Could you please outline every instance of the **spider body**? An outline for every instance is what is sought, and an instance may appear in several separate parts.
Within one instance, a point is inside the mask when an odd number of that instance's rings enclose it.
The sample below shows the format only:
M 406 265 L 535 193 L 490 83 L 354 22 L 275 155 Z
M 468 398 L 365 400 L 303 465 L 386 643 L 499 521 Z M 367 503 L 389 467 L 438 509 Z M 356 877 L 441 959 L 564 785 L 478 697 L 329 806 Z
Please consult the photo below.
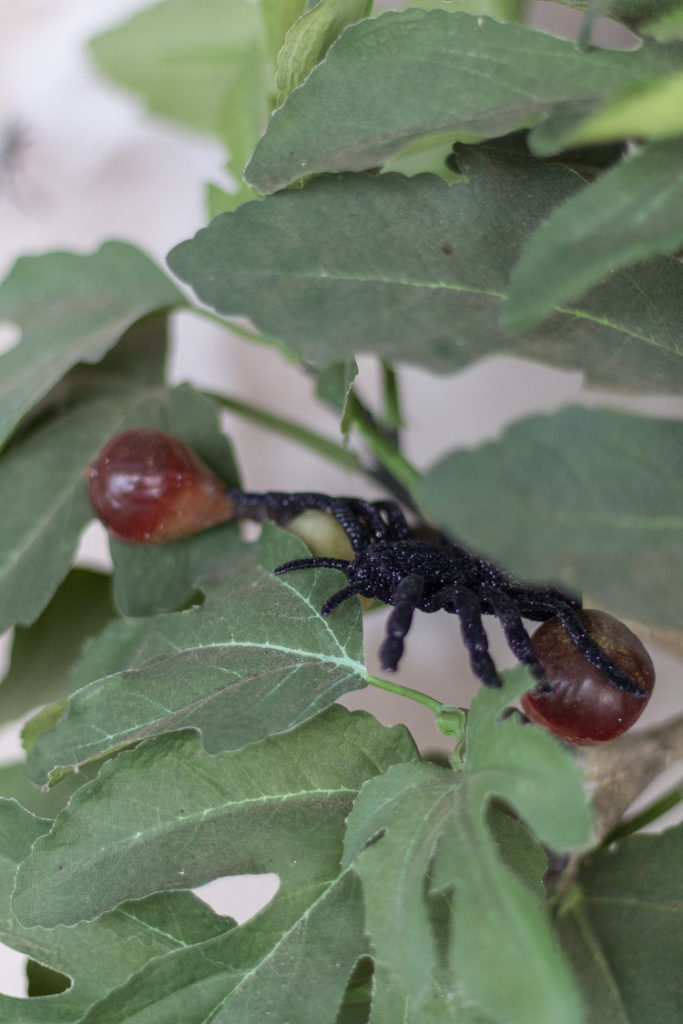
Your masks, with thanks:
M 268 518 L 283 525 L 303 510 L 317 509 L 334 515 L 346 531 L 354 552 L 353 561 L 321 556 L 293 560 L 275 568 L 275 575 L 303 569 L 330 568 L 344 571 L 348 583 L 325 601 L 320 613 L 326 618 L 345 600 L 357 594 L 393 606 L 379 654 L 383 669 L 395 671 L 403 654 L 404 642 L 416 610 L 430 613 L 442 610 L 457 616 L 474 673 L 486 686 L 497 687 L 502 683 L 488 649 L 488 641 L 481 615 L 490 614 L 499 619 L 511 650 L 541 684 L 546 682 L 545 673 L 537 658 L 523 619 L 543 621 L 557 616 L 581 654 L 617 688 L 640 697 L 646 694 L 588 634 L 577 612 L 581 600 L 558 589 L 527 584 L 438 533 L 428 540 L 408 524 L 400 508 L 392 501 L 369 502 L 355 498 L 335 498 L 316 493 L 247 493 L 234 490 L 227 495 L 236 502 L 236 517 L 255 519 Z

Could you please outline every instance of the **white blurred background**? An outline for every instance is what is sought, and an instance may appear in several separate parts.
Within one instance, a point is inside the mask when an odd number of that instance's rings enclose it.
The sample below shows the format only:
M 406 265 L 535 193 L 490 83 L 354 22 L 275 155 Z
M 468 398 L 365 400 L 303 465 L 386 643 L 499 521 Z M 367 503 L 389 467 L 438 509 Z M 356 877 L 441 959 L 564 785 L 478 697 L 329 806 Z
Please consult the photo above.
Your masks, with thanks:
M 147 115 L 138 101 L 101 79 L 89 60 L 85 44 L 91 36 L 126 19 L 131 12 L 149 5 L 135 0 L 0 0 L 0 153 L 15 127 L 16 144 L 0 169 L 0 274 L 4 276 L 18 256 L 60 249 L 90 252 L 110 237 L 135 243 L 163 263 L 167 250 L 205 224 L 203 185 L 208 180 L 229 185 L 221 175 L 225 156 L 218 144 Z M 416 369 L 401 370 L 407 425 L 406 456 L 422 469 L 448 450 L 494 437 L 507 423 L 529 413 L 556 409 L 569 401 L 609 404 L 662 414 L 683 414 L 683 403 L 669 399 L 621 399 L 582 390 L 580 376 L 504 359 L 490 359 L 452 378 L 438 379 Z M 222 379 L 230 393 L 288 415 L 338 440 L 336 422 L 312 401 L 311 382 L 272 351 L 239 340 L 187 313 L 176 317 L 172 378 L 214 388 Z M 226 429 L 234 442 L 246 485 L 250 489 L 312 490 L 373 495 L 368 484 L 273 436 L 226 414 Z M 478 684 L 472 678 L 454 619 L 443 615 L 417 616 L 398 680 L 422 688 L 426 679 L 434 696 L 449 703 L 467 705 Z M 345 704 L 370 708 L 385 722 L 407 721 L 424 749 L 438 748 L 440 738 L 426 709 L 374 690 L 351 696 Z M 242 919 L 273 894 L 273 880 L 243 879 L 212 886 L 204 895 L 218 911 Z M 658 689 L 641 722 L 652 723 L 681 708 L 679 666 L 664 650 L 650 644 L 658 675 Z M 25 995 L 24 958 L 0 946 L 0 992 Z M 84 537 L 79 556 L 86 565 L 108 563 L 103 530 L 93 525 Z M 533 19 L 543 27 L 558 26 L 570 33 L 577 20 L 574 12 L 539 3 Z M 366 619 L 366 641 L 370 671 L 376 670 L 375 652 L 383 629 L 384 614 L 379 611 Z M 17 726 L 0 731 L 0 761 L 15 760 L 21 753 Z M 375 381 L 375 363 L 365 357 L 361 363 L 361 390 L 372 397 Z M 514 662 L 494 626 L 492 653 L 502 668 Z M 17 333 L 0 325 L 0 347 L 13 342 Z

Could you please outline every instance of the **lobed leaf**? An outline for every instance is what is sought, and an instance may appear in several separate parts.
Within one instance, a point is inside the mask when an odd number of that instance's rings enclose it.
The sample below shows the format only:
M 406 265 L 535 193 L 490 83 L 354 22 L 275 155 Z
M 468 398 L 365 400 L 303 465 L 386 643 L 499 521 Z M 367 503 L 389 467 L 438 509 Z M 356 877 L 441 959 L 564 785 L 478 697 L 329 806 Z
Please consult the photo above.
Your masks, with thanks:
M 30 627 L 17 627 L 14 636 L 9 668 L 0 686 L 0 720 L 9 721 L 18 718 L 32 708 L 58 699 L 68 694 L 70 673 L 86 639 L 98 633 L 115 615 L 111 594 L 111 579 L 109 575 L 83 568 L 74 568 L 59 585 L 46 609 Z
M 564 899 L 558 914 L 558 933 L 574 967 L 586 1003 L 588 1024 L 629 1024 L 649 1020 L 662 1024 L 678 1024 L 681 1009 L 680 990 L 681 967 L 680 938 L 683 909 L 683 890 L 680 867 L 683 850 L 683 827 L 679 826 L 657 835 L 636 835 L 594 853 L 581 867 L 574 886 Z
M 224 874 L 278 872 L 286 903 L 290 883 L 296 891 L 312 861 L 327 862 L 327 851 L 340 851 L 341 829 L 360 784 L 397 761 L 413 760 L 417 755 L 411 736 L 403 726 L 385 728 L 364 712 L 350 713 L 336 705 L 287 735 L 268 738 L 244 751 L 208 755 L 196 734 L 186 731 L 155 738 L 105 763 L 96 779 L 80 788 L 57 819 L 49 835 L 34 845 L 18 871 L 13 906 L 19 921 L 48 928 L 92 918 L 128 899 L 137 899 L 152 892 L 200 885 Z
M 217 1024 L 260 1024 L 265 1019 L 276 1024 L 335 1024 L 346 982 L 356 960 L 366 951 L 362 927 L 362 905 L 356 880 L 349 874 L 329 882 L 301 880 L 301 888 L 289 905 L 276 901 L 255 919 L 228 935 L 152 962 L 93 1008 L 78 1024 L 118 1024 L 123 1020 L 136 1024 L 156 1024 L 161 1020 L 182 1020 L 184 1024 L 202 1024 L 209 1019 Z
M 78 362 L 95 363 L 114 346 L 130 326 L 153 311 L 184 304 L 183 296 L 148 257 L 131 245 L 112 241 L 105 243 L 95 254 L 84 256 L 65 252 L 20 258 L 0 287 L 0 318 L 16 322 L 22 329 L 21 341 L 0 357 L 0 443 L 4 442 L 21 418 Z
M 510 427 L 500 439 L 470 451 L 454 452 L 435 465 L 418 485 L 417 492 L 423 511 L 475 550 L 479 550 L 530 580 L 559 580 L 571 589 L 588 593 L 592 601 L 622 617 L 678 630 L 683 617 L 681 520 L 683 467 L 683 422 L 636 416 L 611 410 L 570 407 L 555 414 L 529 417 Z
M 13 800 L 0 800 L 0 941 L 71 978 L 72 986 L 61 995 L 27 1000 L 0 995 L 0 1019 L 15 1024 L 54 1024 L 79 1020 L 91 1004 L 125 981 L 133 973 L 155 958 L 228 932 L 234 924 L 230 919 L 218 916 L 190 892 L 175 892 L 153 896 L 102 916 L 96 921 L 71 927 L 58 927 L 50 931 L 37 927 L 21 927 L 10 910 L 10 895 L 17 866 L 28 856 L 34 842 L 49 831 L 52 822 L 32 815 Z
M 657 79 L 680 69 L 680 55 L 649 43 L 633 51 L 597 50 L 581 53 L 572 43 L 520 24 L 503 23 L 457 11 L 391 11 L 348 27 L 330 48 L 325 58 L 273 116 L 245 171 L 245 180 L 264 193 L 271 193 L 302 178 L 323 172 L 360 171 L 383 165 L 388 158 L 421 138 L 448 131 L 462 141 L 494 137 L 535 125 L 558 106 L 578 100 L 598 102 L 617 89 L 642 79 Z
M 422 763 L 397 765 L 363 786 L 349 818 L 344 863 L 357 871 L 363 882 L 373 957 L 382 970 L 376 981 L 388 990 L 376 994 L 384 1004 L 402 1008 L 402 1020 L 418 1023 L 433 1001 L 436 986 L 455 1015 L 459 1007 L 474 1007 L 479 1013 L 519 1024 L 582 1021 L 582 1013 L 575 988 L 542 911 L 537 879 L 532 889 L 528 884 L 528 868 L 520 879 L 500 857 L 487 814 L 491 800 L 501 798 L 530 824 L 540 839 L 560 850 L 584 845 L 590 837 L 590 814 L 578 771 L 565 751 L 543 730 L 521 725 L 514 717 L 498 721 L 503 706 L 529 686 L 529 677 L 521 671 L 509 677 L 503 691 L 480 691 L 473 702 L 466 732 L 466 757 L 461 773 Z M 529 984 L 528 964 L 534 964 L 533 986 Z M 448 897 L 439 912 L 434 902 Z
M 413 362 L 440 373 L 451 372 L 498 351 L 560 366 L 582 369 L 591 382 L 610 387 L 674 391 L 683 387 L 683 369 L 679 341 L 679 296 L 683 282 L 683 268 L 676 259 L 661 257 L 613 275 L 572 306 L 560 308 L 542 327 L 517 338 L 499 325 L 499 315 L 509 289 L 508 278 L 521 249 L 535 227 L 581 187 L 582 179 L 565 167 L 483 147 L 458 147 L 457 158 L 468 181 L 449 186 L 437 176 L 345 175 L 315 180 L 304 189 L 287 191 L 223 215 L 168 255 L 170 268 L 194 288 L 199 298 L 225 316 L 248 315 L 261 330 L 279 336 L 308 362 L 329 366 L 365 350 L 390 360 Z
M 67 713 L 57 725 L 40 736 L 31 749 L 27 763 L 29 777 L 42 783 L 55 766 L 74 766 L 150 736 L 191 727 L 198 729 L 208 752 L 236 750 L 272 735 L 290 730 L 323 710 L 342 694 L 365 686 L 359 603 L 348 601 L 327 621 L 318 612 L 331 590 L 331 569 L 274 577 L 271 569 L 302 551 L 303 544 L 294 537 L 265 527 L 263 541 L 257 546 L 233 541 L 241 557 L 228 562 L 224 576 L 202 582 L 205 603 L 177 613 L 113 624 L 87 652 L 89 663 L 99 663 L 100 676 L 71 696 Z
M 525 247 L 510 279 L 510 296 L 504 320 L 512 329 L 524 329 L 535 325 L 542 317 L 620 268 L 660 253 L 675 253 L 683 244 L 683 138 L 650 145 L 604 174 L 599 180 L 568 199 L 537 229 Z

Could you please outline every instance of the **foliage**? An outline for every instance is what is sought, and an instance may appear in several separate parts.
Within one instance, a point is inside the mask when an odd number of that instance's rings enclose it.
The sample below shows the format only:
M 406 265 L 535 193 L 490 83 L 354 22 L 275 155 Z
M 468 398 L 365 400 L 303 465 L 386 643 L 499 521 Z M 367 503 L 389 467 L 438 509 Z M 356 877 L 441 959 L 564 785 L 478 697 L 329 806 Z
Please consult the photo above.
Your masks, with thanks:
M 220 138 L 239 186 L 232 194 L 208 187 L 209 225 L 169 253 L 169 270 L 201 300 L 197 307 L 144 253 L 114 240 L 90 256 L 60 253 L 20 259 L 0 288 L 0 316 L 22 328 L 21 341 L 0 357 L 0 492 L 8 496 L 0 525 L 0 629 L 15 627 L 13 656 L 0 696 L 4 722 L 42 706 L 25 728 L 26 764 L 0 771 L 0 939 L 32 958 L 30 999 L 0 998 L 0 1023 L 281 1024 L 579 1024 L 680 1020 L 681 827 L 645 837 L 622 825 L 614 847 L 602 846 L 578 755 L 507 709 L 532 683 L 521 669 L 508 674 L 502 691 L 480 691 L 467 714 L 367 672 L 362 656 L 362 607 L 350 600 L 325 621 L 317 610 L 338 585 L 333 569 L 274 577 L 272 568 L 307 551 L 301 540 L 269 524 L 253 542 L 231 524 L 163 545 L 133 548 L 112 540 L 113 578 L 73 566 L 79 536 L 91 517 L 82 470 L 111 436 L 127 426 L 155 426 L 183 439 L 230 485 L 239 483 L 238 459 L 219 425 L 222 405 L 368 476 L 421 516 L 523 575 L 586 588 L 601 605 L 656 629 L 679 632 L 683 611 L 681 550 L 682 421 L 620 410 L 623 392 L 681 395 L 682 208 L 681 11 L 669 0 L 618 0 L 610 12 L 644 38 L 633 50 L 599 50 L 588 45 L 596 5 L 590 5 L 578 45 L 510 20 L 516 5 L 419 1 L 379 14 L 364 0 L 165 0 L 91 42 L 100 69 L 144 100 L 150 111 Z M 581 372 L 587 383 L 615 392 L 609 408 L 574 407 L 518 421 L 493 443 L 449 454 L 420 474 L 399 449 L 401 417 L 394 362 L 448 374 L 498 354 Z M 167 320 L 179 308 L 207 316 L 207 305 L 224 321 L 249 317 L 254 341 L 270 344 L 315 377 L 321 405 L 337 409 L 350 449 L 217 388 L 214 395 L 166 383 Z M 421 757 L 408 730 L 341 707 L 336 699 L 372 683 L 430 706 L 452 749 L 446 764 Z M 214 913 L 189 890 L 224 875 L 276 873 L 280 886 L 272 903 L 244 925 Z M 384 409 L 367 409 L 354 386 L 359 352 L 383 361 Z

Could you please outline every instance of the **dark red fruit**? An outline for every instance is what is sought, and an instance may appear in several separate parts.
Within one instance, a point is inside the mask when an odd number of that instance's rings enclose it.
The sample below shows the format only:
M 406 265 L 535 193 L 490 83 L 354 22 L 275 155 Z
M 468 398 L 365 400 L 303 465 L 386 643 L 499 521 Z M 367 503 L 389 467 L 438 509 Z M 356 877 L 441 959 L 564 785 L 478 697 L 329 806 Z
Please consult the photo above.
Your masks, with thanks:
M 646 697 L 633 696 L 616 688 L 593 666 L 581 654 L 557 618 L 552 618 L 543 623 L 531 638 L 537 657 L 545 669 L 554 692 L 543 692 L 542 688 L 528 692 L 521 699 L 522 708 L 529 718 L 564 739 L 579 745 L 591 745 L 614 739 L 630 728 L 639 717 L 647 704 L 655 682 L 655 672 L 650 656 L 641 642 L 621 621 L 601 611 L 584 609 L 579 614 L 589 634 L 630 677 L 648 693 Z
M 226 486 L 188 446 L 179 440 L 156 429 L 142 427 L 126 430 L 112 438 L 85 471 L 90 499 L 96 514 L 110 532 L 119 539 L 131 543 L 154 543 L 176 539 L 231 519 L 234 512 L 234 502 L 226 496 Z

